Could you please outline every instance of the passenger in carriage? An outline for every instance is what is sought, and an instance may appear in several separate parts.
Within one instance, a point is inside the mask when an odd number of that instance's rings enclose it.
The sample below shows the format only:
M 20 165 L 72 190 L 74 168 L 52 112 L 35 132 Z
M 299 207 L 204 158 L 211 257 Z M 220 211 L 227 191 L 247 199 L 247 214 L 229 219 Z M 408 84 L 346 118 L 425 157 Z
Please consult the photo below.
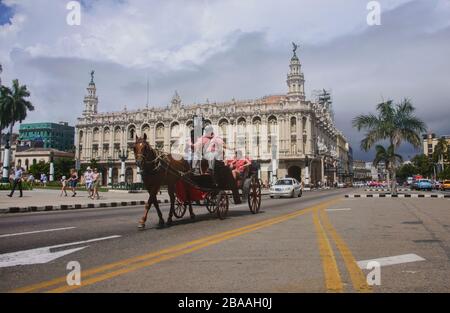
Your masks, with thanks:
M 246 168 L 251 165 L 251 160 L 248 158 L 243 156 L 243 154 L 241 150 L 237 150 L 239 151 L 236 151 L 234 159 L 230 160 L 228 164 L 232 170 L 233 178 L 237 181 L 245 178 L 244 175 Z
M 212 175 L 214 171 L 215 160 L 223 160 L 223 149 L 226 149 L 224 142 L 220 136 L 215 135 L 212 125 L 208 125 L 205 129 L 205 133 L 203 136 L 199 137 L 197 141 L 194 145 L 194 155 L 193 166 L 195 174 L 200 174 L 200 163 L 201 157 L 198 156 L 203 152 L 204 159 L 208 160 L 208 174 Z

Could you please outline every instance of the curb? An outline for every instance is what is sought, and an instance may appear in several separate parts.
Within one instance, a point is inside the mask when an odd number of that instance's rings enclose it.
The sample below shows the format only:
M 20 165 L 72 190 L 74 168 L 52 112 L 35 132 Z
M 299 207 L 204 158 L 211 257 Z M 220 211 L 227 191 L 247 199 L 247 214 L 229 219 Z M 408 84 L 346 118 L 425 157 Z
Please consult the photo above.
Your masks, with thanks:
M 446 195 L 442 194 L 400 194 L 396 195 L 386 194 L 352 194 L 350 195 L 345 195 L 345 198 L 440 198 L 438 199 L 446 198 L 450 198 L 450 194 Z
M 124 206 L 132 206 L 145 205 L 147 201 L 142 200 L 138 201 L 123 201 L 119 202 L 99 203 L 80 204 L 64 205 L 52 205 L 38 206 L 18 207 L 0 208 L 0 213 L 17 213 L 36 212 L 49 211 L 72 210 L 84 209 L 99 208 L 115 207 Z M 158 203 L 169 203 L 168 198 L 163 200 L 158 200 Z
M 390 190 L 391 189 L 375 188 L 372 189 L 370 188 L 366 189 L 363 191 L 368 191 L 385 192 L 389 192 Z M 401 191 L 403 192 L 407 191 L 408 192 L 412 190 L 408 188 L 398 188 L 397 191 Z

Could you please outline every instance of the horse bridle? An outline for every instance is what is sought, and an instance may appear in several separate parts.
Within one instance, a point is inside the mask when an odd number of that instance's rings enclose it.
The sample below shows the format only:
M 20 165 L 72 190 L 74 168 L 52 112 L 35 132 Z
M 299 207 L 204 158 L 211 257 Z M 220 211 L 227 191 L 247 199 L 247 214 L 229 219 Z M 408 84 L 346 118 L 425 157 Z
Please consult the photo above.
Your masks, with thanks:
M 156 164 L 152 169 L 149 174 L 156 174 L 160 170 L 162 166 L 162 162 L 161 162 L 164 155 L 161 151 L 154 149 L 151 148 L 148 144 L 149 143 L 145 143 L 146 147 L 144 148 L 149 151 L 144 151 L 144 153 L 136 154 L 135 158 L 138 159 L 136 158 L 140 157 L 144 166 L 141 168 L 142 173 L 147 172 L 148 165 Z M 152 160 L 148 160 L 147 156 L 145 152 L 150 153 L 152 153 L 154 157 Z

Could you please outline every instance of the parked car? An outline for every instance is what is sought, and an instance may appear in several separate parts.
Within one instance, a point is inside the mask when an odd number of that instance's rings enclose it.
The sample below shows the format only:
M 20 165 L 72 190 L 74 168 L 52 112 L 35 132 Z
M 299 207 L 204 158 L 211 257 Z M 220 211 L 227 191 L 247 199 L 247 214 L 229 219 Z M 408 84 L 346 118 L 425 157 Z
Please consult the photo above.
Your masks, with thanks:
M 413 184 L 414 178 L 412 177 L 408 177 L 406 182 L 407 186 L 411 186 Z
M 439 181 L 434 181 L 432 182 L 433 188 L 433 189 L 438 190 L 442 189 L 441 188 L 442 183 Z
M 431 191 L 433 188 L 431 181 L 428 179 L 421 179 L 416 182 L 416 187 L 414 187 L 418 190 L 427 190 Z
M 302 195 L 302 189 L 301 185 L 296 179 L 292 178 L 283 178 L 285 179 L 280 179 L 274 183 L 270 189 L 270 196 L 271 198 L 278 197 L 289 197 L 293 198 L 297 196 L 297 197 L 301 197 Z
M 446 190 L 450 190 L 450 180 L 444 180 L 442 184 L 441 185 L 441 190 L 445 191 Z

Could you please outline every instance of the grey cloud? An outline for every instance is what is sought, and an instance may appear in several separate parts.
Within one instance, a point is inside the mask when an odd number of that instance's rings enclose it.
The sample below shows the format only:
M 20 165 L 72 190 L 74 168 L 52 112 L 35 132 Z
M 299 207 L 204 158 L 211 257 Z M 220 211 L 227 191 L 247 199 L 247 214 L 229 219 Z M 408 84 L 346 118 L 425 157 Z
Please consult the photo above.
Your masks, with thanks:
M 371 160 L 374 152 L 366 153 L 359 151 L 359 143 L 363 134 L 358 132 L 351 127 L 350 121 L 355 115 L 372 111 L 381 100 L 391 98 L 398 101 L 405 97 L 410 98 L 418 109 L 418 113 L 436 134 L 450 134 L 450 116 L 448 108 L 450 101 L 450 63 L 447 57 L 450 53 L 450 29 L 447 25 L 449 10 L 438 10 L 439 0 L 425 1 L 420 0 L 407 3 L 390 11 L 383 12 L 382 26 L 365 28 L 356 34 L 352 34 L 318 45 L 303 43 L 299 54 L 305 75 L 307 96 L 315 89 L 330 88 L 333 93 L 336 123 L 352 143 L 355 158 Z M 30 114 L 30 120 L 67 120 L 73 124 L 83 109 L 82 101 L 89 78 L 89 70 L 95 69 L 101 111 L 121 110 L 125 103 L 130 110 L 145 106 L 147 74 L 150 79 L 150 104 L 160 106 L 167 106 L 175 89 L 179 92 L 184 103 L 204 102 L 207 97 L 211 101 L 226 101 L 234 97 L 240 99 L 254 98 L 276 93 L 285 93 L 287 88 L 285 82 L 291 51 L 290 42 L 279 44 L 268 39 L 265 32 L 242 32 L 235 32 L 226 38 L 228 49 L 212 56 L 201 64 L 187 64 L 180 70 L 169 70 L 166 64 L 155 64 L 150 68 L 139 69 L 126 67 L 110 62 L 95 62 L 87 60 L 70 58 L 32 58 L 22 50 L 14 50 L 13 55 L 15 75 L 30 86 L 37 111 Z M 399 151 L 406 157 L 415 153 L 411 146 L 405 145 Z M 296 41 L 303 36 L 297 29 L 291 33 L 292 40 Z

